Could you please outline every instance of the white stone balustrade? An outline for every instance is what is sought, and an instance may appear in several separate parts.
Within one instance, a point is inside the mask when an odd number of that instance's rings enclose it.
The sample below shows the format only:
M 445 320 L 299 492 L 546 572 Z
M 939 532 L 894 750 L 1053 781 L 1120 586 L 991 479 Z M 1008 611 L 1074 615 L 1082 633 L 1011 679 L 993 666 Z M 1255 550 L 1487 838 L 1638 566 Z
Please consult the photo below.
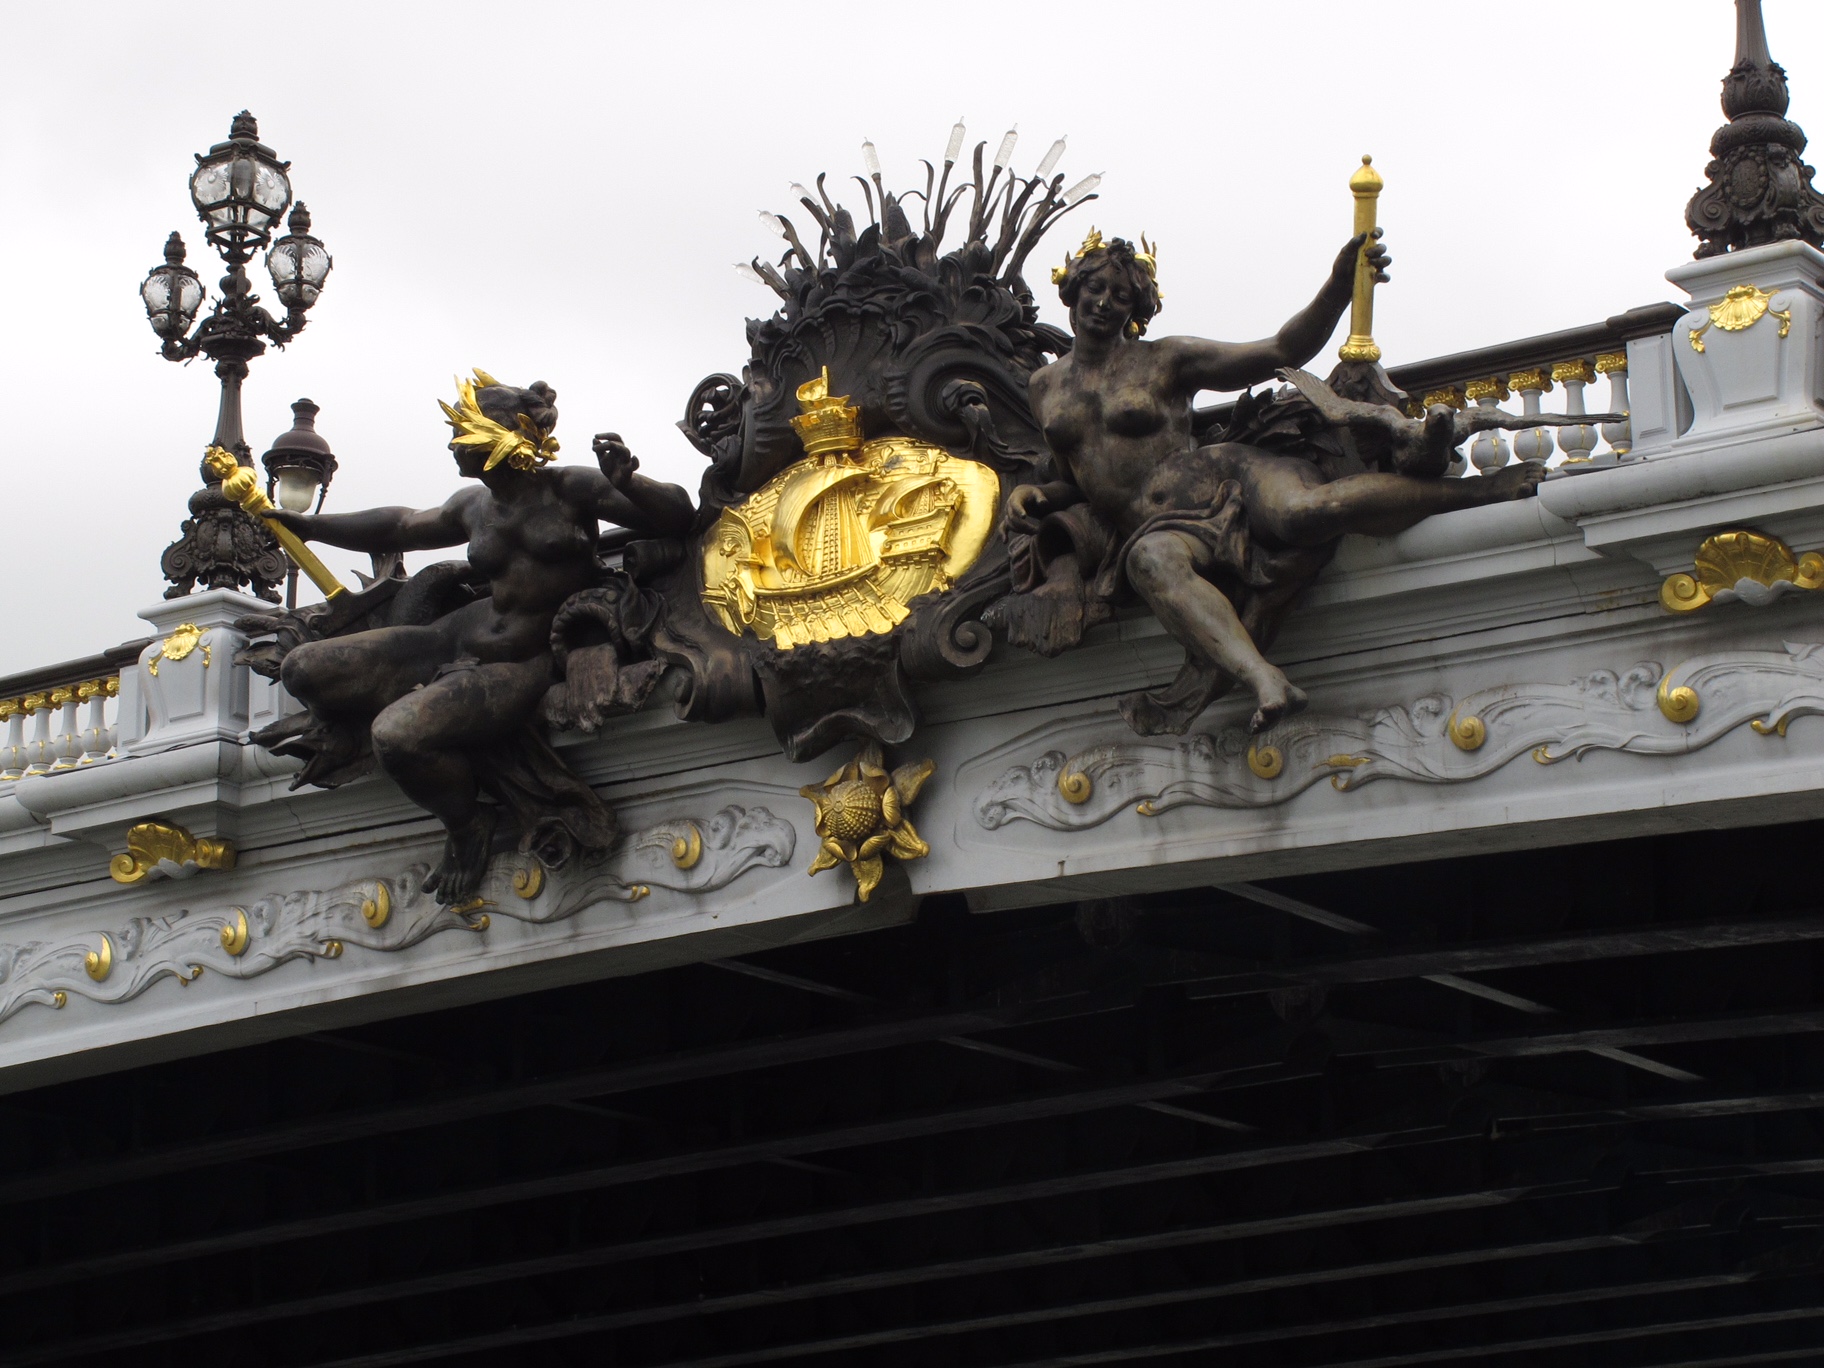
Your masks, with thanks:
M 1542 412 L 1542 396 L 1554 387 L 1545 367 L 1534 367 L 1511 373 L 1506 379 L 1510 389 L 1521 395 L 1523 417 L 1538 417 Z M 1554 438 L 1549 429 L 1528 429 L 1517 433 L 1513 440 L 1514 453 L 1522 461 L 1548 462 L 1556 450 Z
M 1580 359 L 1555 363 L 1551 369 L 1551 379 L 1565 388 L 1565 412 L 1567 416 L 1580 416 L 1587 413 L 1584 396 L 1585 386 L 1596 378 L 1590 361 Z M 1598 437 L 1594 425 L 1580 424 L 1557 429 L 1556 440 L 1566 465 L 1590 463 Z
M 1608 411 L 1623 415 L 1621 421 L 1601 424 L 1601 435 L 1619 461 L 1626 461 L 1632 446 L 1631 414 L 1628 390 L 1628 353 L 1624 350 L 1600 354 L 1595 359 L 1594 368 L 1597 373 L 1607 377 L 1609 384 L 1609 400 Z
M 50 774 L 115 757 L 118 741 L 120 676 L 116 675 L 57 685 L 16 698 L 0 699 L 0 721 L 6 729 L 0 735 L 0 784 L 29 775 Z
M 1628 378 L 1628 352 L 1619 350 L 1572 358 L 1504 373 L 1486 374 L 1461 383 L 1427 390 L 1409 406 L 1414 417 L 1438 403 L 1462 410 L 1470 403 L 1483 410 L 1501 410 L 1503 403 L 1518 393 L 1521 416 L 1551 416 L 1543 397 L 1563 387 L 1565 416 L 1578 417 L 1591 412 L 1585 388 L 1601 377 L 1608 381 L 1608 402 L 1604 410 L 1624 415 L 1619 421 L 1525 430 L 1510 436 L 1495 428 L 1473 436 L 1447 474 L 1492 473 L 1514 460 L 1550 462 L 1557 456 L 1560 470 L 1594 469 L 1629 461 L 1633 444 Z
M 1470 444 L 1470 459 L 1479 474 L 1485 474 L 1503 467 L 1510 461 L 1511 448 L 1506 436 L 1498 429 L 1492 429 L 1475 435 Z M 1497 409 L 1502 401 L 1508 399 L 1511 392 L 1499 377 L 1490 377 L 1468 382 L 1465 393 L 1482 411 Z

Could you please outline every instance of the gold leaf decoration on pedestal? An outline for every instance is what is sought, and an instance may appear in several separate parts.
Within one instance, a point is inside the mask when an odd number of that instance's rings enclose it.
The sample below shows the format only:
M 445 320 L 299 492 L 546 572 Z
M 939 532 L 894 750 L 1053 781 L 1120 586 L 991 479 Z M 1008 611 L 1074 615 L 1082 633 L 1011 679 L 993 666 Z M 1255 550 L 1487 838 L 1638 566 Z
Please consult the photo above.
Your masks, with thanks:
M 181 661 L 194 652 L 200 645 L 203 652 L 205 669 L 212 664 L 212 652 L 210 646 L 202 641 L 205 630 L 191 623 L 182 623 L 164 640 L 148 662 L 148 672 L 155 677 L 158 673 L 160 660 Z
M 884 874 L 884 856 L 890 854 L 903 861 L 928 856 L 930 847 L 919 837 L 906 812 L 936 767 L 930 760 L 904 765 L 888 773 L 878 744 L 870 742 L 858 755 L 821 784 L 802 787 L 800 791 L 816 807 L 815 830 L 821 841 L 819 852 L 806 872 L 812 875 L 846 862 L 856 878 L 860 900 L 866 902 Z

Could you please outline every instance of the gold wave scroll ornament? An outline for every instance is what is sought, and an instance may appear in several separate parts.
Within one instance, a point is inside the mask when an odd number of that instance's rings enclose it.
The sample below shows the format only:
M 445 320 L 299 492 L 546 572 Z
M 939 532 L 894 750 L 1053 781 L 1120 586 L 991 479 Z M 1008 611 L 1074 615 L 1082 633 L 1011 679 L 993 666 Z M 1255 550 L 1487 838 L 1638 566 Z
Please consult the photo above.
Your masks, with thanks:
M 828 369 L 796 391 L 802 413 L 792 420 L 808 455 L 766 483 L 745 501 L 723 511 L 703 542 L 703 604 L 732 633 L 751 632 L 783 649 L 814 642 L 889 632 L 909 615 L 909 603 L 927 593 L 943 592 L 976 561 L 992 531 L 999 493 L 999 477 L 988 467 L 917 440 L 894 436 L 862 442 L 859 409 L 829 394 Z

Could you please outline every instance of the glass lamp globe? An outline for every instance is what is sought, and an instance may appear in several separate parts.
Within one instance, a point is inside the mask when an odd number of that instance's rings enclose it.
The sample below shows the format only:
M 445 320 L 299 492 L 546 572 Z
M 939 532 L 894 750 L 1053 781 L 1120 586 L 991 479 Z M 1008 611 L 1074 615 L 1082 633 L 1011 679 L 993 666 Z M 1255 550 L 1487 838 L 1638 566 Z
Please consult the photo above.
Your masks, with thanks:
M 203 301 L 205 290 L 194 270 L 184 265 L 186 249 L 180 235 L 173 231 L 164 248 L 165 264 L 151 269 L 139 289 L 152 328 L 159 337 L 168 341 L 180 339 L 188 332 Z
M 280 435 L 261 459 L 269 476 L 268 493 L 281 508 L 298 513 L 309 512 L 320 500 L 338 465 L 328 443 L 314 428 L 319 406 L 306 397 L 292 404 L 294 419 L 291 429 Z
M 295 467 L 278 470 L 275 478 L 276 488 L 276 502 L 285 510 L 297 513 L 308 513 L 316 501 L 322 485 L 315 471 Z
M 232 121 L 230 138 L 196 157 L 198 164 L 189 181 L 193 202 L 206 227 L 207 238 L 233 264 L 243 263 L 270 240 L 271 230 L 291 203 L 291 188 L 286 173 L 290 163 L 280 161 L 271 149 L 258 142 L 257 120 L 244 110 Z
M 310 235 L 311 220 L 307 207 L 300 201 L 292 210 L 288 223 L 289 233 L 273 245 L 265 259 L 278 299 L 289 309 L 297 313 L 307 310 L 317 301 L 333 263 L 322 242 Z

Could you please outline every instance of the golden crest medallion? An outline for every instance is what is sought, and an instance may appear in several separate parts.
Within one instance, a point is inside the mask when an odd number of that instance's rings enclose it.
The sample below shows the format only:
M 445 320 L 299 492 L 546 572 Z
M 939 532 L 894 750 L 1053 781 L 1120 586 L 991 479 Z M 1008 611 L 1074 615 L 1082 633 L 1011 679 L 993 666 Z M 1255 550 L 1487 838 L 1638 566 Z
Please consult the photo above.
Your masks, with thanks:
M 703 543 L 703 603 L 731 633 L 750 632 L 785 649 L 812 642 L 889 632 L 909 615 L 909 603 L 923 595 L 943 591 L 975 562 L 992 531 L 1000 485 L 994 470 L 921 441 L 895 436 L 860 442 L 859 412 L 842 397 L 829 396 L 827 370 L 797 391 L 803 413 L 794 421 L 808 456 L 771 479 L 741 504 L 725 509 Z

